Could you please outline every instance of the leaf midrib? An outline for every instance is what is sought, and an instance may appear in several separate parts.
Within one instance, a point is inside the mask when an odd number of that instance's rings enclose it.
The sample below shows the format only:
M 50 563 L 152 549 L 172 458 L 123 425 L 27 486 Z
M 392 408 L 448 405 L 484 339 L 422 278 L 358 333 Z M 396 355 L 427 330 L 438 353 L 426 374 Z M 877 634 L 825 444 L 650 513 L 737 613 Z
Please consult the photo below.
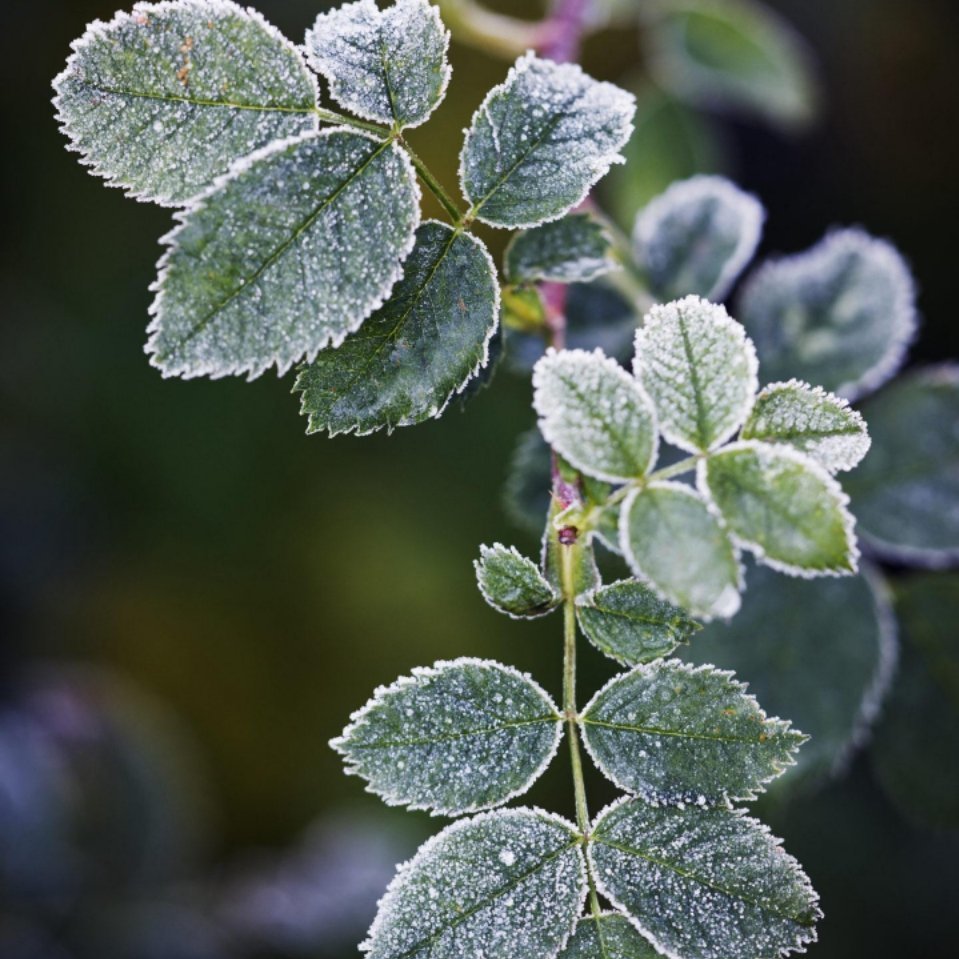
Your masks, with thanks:
M 361 750 L 411 746 L 428 745 L 445 742 L 452 742 L 475 736 L 488 735 L 504 730 L 548 723 L 558 723 L 562 721 L 561 717 L 557 715 L 547 715 L 530 719 L 504 722 L 494 726 L 438 735 L 428 738 L 401 740 L 379 740 L 375 742 L 349 744 L 349 749 Z
M 86 88 L 97 92 L 117 96 L 124 96 L 157 101 L 207 107 L 217 107 L 241 110 L 264 112 L 275 112 L 297 114 L 311 114 L 317 111 L 314 105 L 292 106 L 240 103 L 231 101 L 200 98 L 112 88 L 90 83 L 84 83 Z
M 705 733 L 672 730 L 658 727 L 616 722 L 590 718 L 587 714 L 580 717 L 581 725 L 590 725 L 616 731 L 630 732 L 648 735 L 660 735 L 668 737 L 725 743 L 753 745 L 773 744 L 778 738 L 775 733 L 771 734 L 767 733 L 765 739 L 732 736 L 712 735 Z M 765 723 L 762 730 L 765 731 Z

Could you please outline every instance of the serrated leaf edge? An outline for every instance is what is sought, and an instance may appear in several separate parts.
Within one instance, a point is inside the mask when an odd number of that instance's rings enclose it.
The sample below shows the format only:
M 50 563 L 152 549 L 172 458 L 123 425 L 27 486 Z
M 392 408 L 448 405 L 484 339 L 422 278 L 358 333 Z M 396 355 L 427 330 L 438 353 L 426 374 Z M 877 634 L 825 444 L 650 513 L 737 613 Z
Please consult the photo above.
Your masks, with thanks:
M 545 771 L 555 757 L 563 736 L 563 719 L 553 699 L 533 677 L 513 667 L 492 660 L 465 656 L 450 660 L 440 660 L 427 667 L 414 667 L 409 675 L 402 676 L 387 685 L 378 686 L 366 704 L 350 714 L 348 725 L 340 735 L 330 740 L 328 744 L 344 760 L 344 773 L 366 780 L 364 791 L 378 797 L 388 806 L 400 806 L 412 811 L 424 811 L 433 816 L 460 816 L 495 809 L 525 793 Z M 346 741 L 361 721 L 394 694 L 411 687 L 417 687 L 421 679 L 434 679 L 449 671 L 469 666 L 497 671 L 528 684 L 542 698 L 544 705 L 553 711 L 555 730 L 553 744 L 539 765 L 524 783 L 495 803 L 479 803 L 465 807 L 445 807 L 409 802 L 395 796 L 389 796 L 373 788 L 346 753 Z
M 183 0 L 160 0 L 160 2 L 136 2 L 130 12 L 118 11 L 110 21 L 95 19 L 88 24 L 83 34 L 70 44 L 71 53 L 64 68 L 52 81 L 55 94 L 52 100 L 59 129 L 67 139 L 67 150 L 79 155 L 79 163 L 104 181 L 105 186 L 122 189 L 125 196 L 137 201 L 174 209 L 193 206 L 206 191 L 201 191 L 194 197 L 179 201 L 159 198 L 144 190 L 138 190 L 117 180 L 116 176 L 99 168 L 95 161 L 88 158 L 74 136 L 69 119 L 63 114 L 60 87 L 69 77 L 86 47 L 97 37 L 105 37 L 112 30 L 135 19 L 137 14 L 148 15 L 183 9 Z M 195 0 L 189 5 L 209 7 L 213 13 L 231 13 L 256 22 L 269 36 L 285 45 L 294 55 L 313 91 L 315 104 L 319 100 L 319 89 L 315 75 L 309 70 L 299 47 L 274 26 L 258 11 L 251 7 L 243 7 L 231 0 Z M 311 118 L 312 130 L 305 131 L 303 135 L 314 133 L 319 129 L 319 119 L 314 113 Z M 260 149 L 268 149 L 272 143 Z
M 515 546 L 507 547 L 499 542 L 494 542 L 492 546 L 480 545 L 480 558 L 472 561 L 477 578 L 477 586 L 483 598 L 490 607 L 514 620 L 526 620 L 540 618 L 553 612 L 562 600 L 562 596 L 556 589 L 543 575 L 536 563 L 519 552 Z M 497 550 L 501 550 L 510 554 L 533 571 L 543 587 L 549 591 L 553 597 L 555 604 L 541 612 L 524 615 L 512 613 L 495 602 L 485 589 L 480 578 L 480 570 L 487 556 Z

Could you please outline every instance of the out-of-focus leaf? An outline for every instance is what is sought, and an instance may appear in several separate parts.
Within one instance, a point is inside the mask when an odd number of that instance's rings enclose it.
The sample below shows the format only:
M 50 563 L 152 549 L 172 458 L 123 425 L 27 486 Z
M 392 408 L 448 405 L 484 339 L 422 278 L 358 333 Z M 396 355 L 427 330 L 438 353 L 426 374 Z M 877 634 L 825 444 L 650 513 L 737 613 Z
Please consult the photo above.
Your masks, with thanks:
M 944 566 L 959 558 L 959 375 L 959 365 L 945 364 L 909 373 L 862 406 L 874 445 L 861 466 L 848 478 L 847 485 L 862 536 L 871 548 L 894 562 L 914 563 L 933 567 Z
M 538 429 L 534 427 L 520 435 L 512 456 L 504 490 L 504 506 L 510 518 L 516 525 L 537 536 L 541 534 L 550 507 L 551 471 L 549 447 Z
M 505 256 L 505 270 L 507 278 L 514 283 L 548 281 L 565 283 L 588 282 L 620 266 L 613 253 L 613 244 L 607 226 L 590 213 L 577 213 L 516 234 L 508 245 Z

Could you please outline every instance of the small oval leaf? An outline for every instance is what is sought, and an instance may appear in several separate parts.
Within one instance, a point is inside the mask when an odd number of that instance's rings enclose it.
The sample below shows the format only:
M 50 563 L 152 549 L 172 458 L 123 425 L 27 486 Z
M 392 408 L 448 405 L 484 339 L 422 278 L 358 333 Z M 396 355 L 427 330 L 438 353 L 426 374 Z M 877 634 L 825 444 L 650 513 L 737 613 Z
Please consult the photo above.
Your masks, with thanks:
M 529 283 L 545 281 L 566 283 L 587 282 L 620 267 L 613 251 L 613 244 L 607 226 L 594 216 L 587 213 L 577 213 L 523 232 L 516 234 L 507 247 L 504 266 L 507 277 L 513 283 Z
M 348 773 L 367 779 L 369 790 L 389 803 L 451 816 L 493 807 L 525 792 L 554 756 L 562 733 L 559 712 L 548 696 L 530 677 L 492 661 L 463 658 L 414 670 L 413 674 L 377 690 L 370 702 L 352 716 L 350 726 L 330 744 L 345 758 Z
M 126 188 L 128 195 L 166 205 L 181 205 L 209 186 L 237 160 L 277 140 L 316 130 L 316 84 L 295 46 L 256 12 L 226 0 L 182 0 L 176 3 L 137 3 L 131 13 L 120 12 L 107 24 L 95 21 L 75 44 L 66 68 L 54 81 L 58 120 L 85 164 L 112 185 Z
M 661 955 L 632 925 L 624 915 L 616 913 L 603 913 L 599 915 L 583 917 L 579 922 L 574 935 L 559 959 L 660 959 Z
M 860 414 L 849 407 L 846 400 L 795 379 L 788 382 L 771 384 L 759 393 L 752 411 L 741 433 L 741 438 L 788 446 L 804 453 L 832 473 L 853 469 L 868 452 L 871 442 L 865 422 Z
M 761 562 L 779 571 L 801 576 L 847 575 L 857 570 L 858 551 L 853 530 L 855 521 L 847 509 L 848 499 L 835 479 L 814 461 L 788 448 L 747 441 L 731 445 L 699 463 L 698 480 L 701 491 L 714 502 L 737 543 L 753 552 Z
M 632 95 L 611 84 L 593 80 L 574 64 L 556 64 L 527 53 L 512 67 L 505 82 L 493 88 L 474 115 L 460 158 L 460 178 L 463 191 L 472 206 L 471 214 L 489 225 L 510 228 L 530 227 L 561 216 L 583 200 L 593 185 L 606 173 L 612 163 L 622 161 L 619 153 L 631 134 L 635 101 Z
M 817 896 L 799 865 L 761 823 L 739 812 L 720 807 L 706 808 L 653 806 L 638 798 L 613 804 L 599 815 L 587 852 L 601 892 L 630 916 L 638 928 L 663 953 L 688 959 L 774 959 L 800 949 L 816 939 L 816 923 L 821 916 Z
M 730 673 L 708 666 L 694 667 L 672 660 L 643 665 L 613 679 L 593 697 L 580 716 L 584 742 L 600 770 L 618 786 L 651 802 L 705 806 L 753 799 L 774 779 L 795 763 L 794 754 L 806 737 L 790 728 L 789 722 L 768 718 L 756 701 Z
M 514 548 L 509 548 L 495 543 L 493 547 L 480 546 L 481 558 L 474 562 L 479 588 L 484 598 L 494 609 L 515 618 L 532 618 L 546 614 L 555 608 L 561 600 L 561 596 L 542 575 L 536 564 L 524 557 Z
M 697 295 L 710 300 L 722 300 L 754 254 L 760 239 L 765 214 L 760 201 L 721 176 L 697 176 L 674 184 L 642 210 L 636 220 L 633 232 L 633 246 L 637 261 L 647 276 L 651 291 L 661 302 L 671 301 L 686 295 Z
M 662 434 L 671 444 L 692 452 L 712 450 L 728 440 L 742 424 L 750 410 L 758 386 L 756 354 L 741 325 L 731 319 L 723 308 L 693 295 L 670 304 L 654 307 L 636 336 L 635 373 L 652 399 L 656 409 Z
M 468 956 L 486 959 L 552 959 L 561 951 L 572 931 L 586 894 L 585 867 L 575 827 L 558 817 L 528 809 L 490 812 L 449 826 L 422 846 L 414 858 L 400 869 L 383 898 L 366 942 L 361 947 L 371 959 L 463 959 Z
M 633 573 L 670 601 L 705 619 L 731 617 L 740 606 L 741 573 L 736 551 L 721 523 L 710 511 L 705 502 L 694 490 L 682 484 L 656 482 L 630 494 L 624 502 L 620 518 L 620 545 Z
M 535 366 L 533 376 L 534 406 L 539 416 L 539 427 L 550 446 L 578 469 L 591 476 L 611 482 L 625 481 L 645 475 L 654 462 L 657 448 L 655 418 L 652 405 L 640 386 L 615 362 L 598 350 L 590 353 L 580 350 L 549 351 Z
M 147 350 L 153 363 L 167 375 L 219 377 L 243 372 L 253 378 L 275 364 L 280 373 L 305 355 L 309 360 L 323 347 L 339 344 L 384 302 L 402 272 L 402 262 L 412 249 L 419 213 L 419 190 L 405 151 L 359 133 L 338 128 L 280 143 L 240 163 L 231 175 L 181 215 L 181 224 L 165 238 L 169 248 L 161 261 Z
M 404 264 L 403 276 L 383 305 L 338 347 L 321 351 L 313 362 L 301 369 L 293 391 L 301 393 L 301 413 L 309 417 L 307 433 L 327 430 L 332 435 L 353 432 L 362 436 L 378 430 L 413 425 L 442 415 L 452 397 L 464 390 L 489 360 L 490 341 L 496 331 L 498 318 L 498 289 L 493 262 L 481 241 L 433 220 L 418 227 L 414 250 Z
M 587 593 L 577 600 L 577 618 L 584 635 L 602 652 L 624 665 L 636 665 L 669 655 L 678 645 L 689 642 L 689 638 L 701 627 L 687 616 L 682 609 L 660 598 L 650 588 L 635 580 L 623 580 Z
M 447 59 L 449 33 L 444 27 L 437 8 L 425 0 L 398 0 L 390 7 L 380 11 L 373 0 L 357 0 L 318 16 L 314 26 L 306 33 L 305 49 L 308 62 L 329 82 L 331 95 L 339 104 L 364 119 L 400 128 L 416 126 L 424 122 L 443 99 L 451 72 Z

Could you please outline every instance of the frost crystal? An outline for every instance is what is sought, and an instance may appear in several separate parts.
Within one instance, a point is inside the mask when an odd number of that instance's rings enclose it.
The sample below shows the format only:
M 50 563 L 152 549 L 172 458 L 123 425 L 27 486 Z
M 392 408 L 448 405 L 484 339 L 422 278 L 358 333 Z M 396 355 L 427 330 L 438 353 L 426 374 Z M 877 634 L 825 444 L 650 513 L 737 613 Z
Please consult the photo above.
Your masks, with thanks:
M 131 13 L 118 13 L 110 23 L 95 21 L 75 44 L 66 68 L 54 81 L 58 117 L 73 146 L 94 172 L 138 198 L 168 205 L 181 205 L 210 185 L 237 160 L 270 143 L 315 129 L 316 85 L 295 47 L 257 13 L 226 0 L 179 0 L 175 2 L 137 3 Z
M 307 32 L 305 46 L 308 62 L 329 81 L 331 94 L 338 103 L 367 120 L 400 127 L 412 127 L 423 123 L 442 100 L 450 77 L 450 69 L 446 57 L 450 34 L 443 26 L 438 9 L 425 0 L 400 0 L 381 12 L 373 0 L 358 0 L 318 16 L 314 27 Z
M 575 827 L 556 816 L 529 809 L 492 812 L 453 824 L 425 844 L 410 862 L 402 866 L 380 903 L 378 915 L 363 946 L 371 959 L 531 959 L 552 959 L 561 951 L 573 929 L 586 894 L 584 864 Z M 438 894 L 431 898 L 427 890 L 434 889 Z
M 419 215 L 419 191 L 407 154 L 396 146 L 377 141 L 364 134 L 338 128 L 279 143 L 243 161 L 180 216 L 181 223 L 166 239 L 169 248 L 161 262 L 147 352 L 165 375 L 212 376 L 247 373 L 252 379 L 274 364 L 282 374 L 294 361 L 340 342 L 383 303 L 402 271 L 402 262 L 412 248 Z
M 379 688 L 370 702 L 353 716 L 351 724 L 331 745 L 346 758 L 347 772 L 368 779 L 370 790 L 390 804 L 454 815 L 496 806 L 526 791 L 554 756 L 562 731 L 558 710 L 544 691 L 527 676 L 494 662 L 464 658 L 417 670 L 388 687 Z
M 755 352 L 742 327 L 728 316 L 724 308 L 693 296 L 669 304 L 652 308 L 636 338 L 635 373 L 655 403 L 662 435 L 672 444 L 692 452 L 713 450 L 730 438 L 744 421 L 751 407 L 758 384 Z
M 650 943 L 639 934 L 624 915 L 615 913 L 604 913 L 598 916 L 588 916 L 580 920 L 575 933 L 560 959 L 657 959 L 661 956 Z
M 578 204 L 614 162 L 622 162 L 619 152 L 631 135 L 635 101 L 632 95 L 609 83 L 595 81 L 574 64 L 559 65 L 527 53 L 516 62 L 504 83 L 492 89 L 475 114 L 461 153 L 460 177 L 463 190 L 479 219 L 493 226 L 520 228 L 556 219 Z
M 639 213 L 634 226 L 633 243 L 637 261 L 646 271 L 653 294 L 664 303 L 687 294 L 695 294 L 711 300 L 722 300 L 755 252 L 762 230 L 764 211 L 759 201 L 721 176 L 698 176 L 674 184 Z

